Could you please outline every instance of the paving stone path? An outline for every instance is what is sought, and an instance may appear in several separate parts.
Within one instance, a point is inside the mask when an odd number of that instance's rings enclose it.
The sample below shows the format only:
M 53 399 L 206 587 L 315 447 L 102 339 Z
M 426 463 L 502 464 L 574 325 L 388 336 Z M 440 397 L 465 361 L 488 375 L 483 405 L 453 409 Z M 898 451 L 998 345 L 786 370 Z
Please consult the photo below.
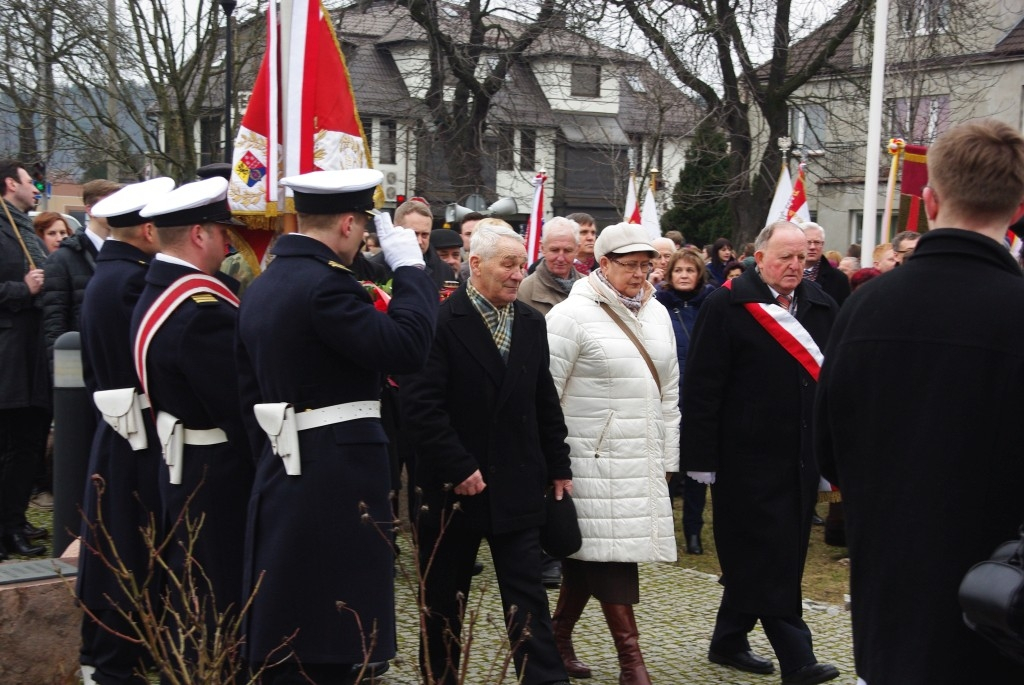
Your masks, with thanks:
M 722 591 L 716 577 L 670 564 L 640 564 L 641 602 L 636 610 L 640 632 L 640 642 L 653 683 L 657 685 L 778 685 L 780 677 L 747 674 L 710 663 L 706 657 L 709 641 Z M 502 682 L 513 685 L 514 671 L 502 681 L 489 670 L 506 652 L 501 605 L 488 551 L 483 545 L 479 559 L 485 563 L 485 571 L 474 579 L 469 606 L 477 611 L 467 685 L 491 685 Z M 812 631 L 818 660 L 835 664 L 843 674 L 834 682 L 838 685 L 853 685 L 856 681 L 853 664 L 850 615 L 843 607 L 806 601 L 804 616 Z M 578 656 L 593 669 L 592 679 L 572 681 L 580 685 L 618 685 L 618 669 L 613 644 L 598 604 L 592 600 L 574 631 L 574 642 Z M 390 671 L 375 680 L 381 685 L 417 685 L 418 624 L 415 609 L 414 583 L 400 578 L 397 584 L 399 659 L 392 663 Z M 753 651 L 766 656 L 774 656 L 759 625 L 751 637 Z M 557 590 L 549 590 L 549 600 L 553 608 L 557 598 Z

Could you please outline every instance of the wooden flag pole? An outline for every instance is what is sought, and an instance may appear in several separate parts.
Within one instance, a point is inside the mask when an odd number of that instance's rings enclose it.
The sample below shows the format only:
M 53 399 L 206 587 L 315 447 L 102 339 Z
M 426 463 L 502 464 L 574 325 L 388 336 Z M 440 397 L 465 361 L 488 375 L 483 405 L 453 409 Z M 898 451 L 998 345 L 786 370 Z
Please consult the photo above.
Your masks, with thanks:
M 0 195 L 0 205 L 2 205 L 5 215 L 24 253 L 28 263 L 30 271 L 37 268 L 28 250 L 23 237 L 18 226 L 15 222 L 8 208 L 6 201 Z

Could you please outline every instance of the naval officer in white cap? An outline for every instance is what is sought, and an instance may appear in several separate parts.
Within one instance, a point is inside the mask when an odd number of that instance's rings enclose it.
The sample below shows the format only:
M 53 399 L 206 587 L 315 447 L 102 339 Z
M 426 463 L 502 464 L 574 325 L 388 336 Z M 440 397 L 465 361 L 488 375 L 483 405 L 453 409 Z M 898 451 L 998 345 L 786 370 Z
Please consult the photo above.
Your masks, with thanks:
M 162 177 L 124 187 L 93 205 L 91 215 L 107 222 L 111 231 L 96 259 L 95 272 L 84 291 L 81 320 L 82 361 L 86 386 L 106 420 L 99 421 L 91 449 L 83 508 L 82 538 L 86 545 L 98 547 L 110 560 L 113 548 L 140 588 L 144 584 L 151 559 L 140 530 L 149 523 L 149 515 L 161 513 L 157 476 L 161 459 L 155 430 L 141 394 L 132 358 L 129 330 L 133 309 L 144 287 L 147 269 L 157 247 L 154 223 L 138 214 L 149 202 L 170 192 L 175 186 L 173 179 Z M 144 648 L 109 631 L 132 634 L 132 629 L 114 606 L 131 606 L 117 578 L 97 555 L 82 553 L 77 580 L 78 598 L 94 617 L 83 615 L 81 661 L 85 683 L 115 684 L 137 682 L 136 669 L 151 662 Z M 89 528 L 98 521 L 99 510 L 110 537 L 109 545 Z M 99 499 L 94 478 L 102 478 L 105 490 Z M 157 599 L 161 588 L 151 579 L 151 598 Z
M 159 469 L 164 522 L 174 522 L 183 514 L 193 521 L 204 519 L 189 556 L 205 575 L 196 577 L 195 593 L 211 607 L 199 618 L 212 631 L 215 611 L 233 616 L 242 605 L 242 560 L 246 514 L 254 469 L 251 449 L 239 402 L 239 375 L 235 363 L 234 342 L 237 313 L 236 281 L 218 271 L 228 246 L 227 226 L 237 225 L 226 202 L 227 179 L 216 177 L 184 185 L 148 204 L 139 214 L 155 223 L 161 250 L 150 265 L 144 289 L 132 317 L 133 358 L 143 391 L 148 395 L 156 419 L 158 436 L 166 465 Z M 188 525 L 179 525 L 167 553 L 170 571 L 182 577 L 190 542 Z M 172 595 L 176 610 L 183 611 L 180 593 Z M 197 659 L 191 647 L 185 657 Z
M 352 665 L 389 660 L 395 653 L 392 528 L 387 438 L 380 422 L 379 399 L 384 375 L 414 372 L 424 364 L 430 347 L 438 304 L 437 288 L 425 272 L 422 254 L 412 230 L 392 226 L 388 214 L 373 216 L 373 192 L 383 178 L 378 170 L 318 171 L 281 180 L 294 193 L 299 233 L 281 236 L 272 250 L 276 258 L 247 291 L 239 316 L 239 367 L 243 377 L 255 380 L 248 406 L 257 405 L 261 423 L 276 437 L 259 454 L 246 549 L 247 592 L 264 573 L 247 622 L 246 657 L 254 665 L 262 664 L 279 646 L 283 636 L 296 634 L 289 646 L 297 657 L 263 675 L 263 684 L 307 683 L 298 666 L 316 683 L 350 682 Z M 349 269 L 370 223 L 374 221 L 382 250 L 394 274 L 392 298 L 387 313 L 376 310 L 365 289 Z

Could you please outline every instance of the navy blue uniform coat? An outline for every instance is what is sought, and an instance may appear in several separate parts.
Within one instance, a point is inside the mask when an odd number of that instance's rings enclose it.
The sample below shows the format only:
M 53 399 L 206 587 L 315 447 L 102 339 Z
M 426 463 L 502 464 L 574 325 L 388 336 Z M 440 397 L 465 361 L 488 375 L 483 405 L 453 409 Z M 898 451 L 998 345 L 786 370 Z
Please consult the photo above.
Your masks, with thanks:
M 290 477 L 264 437 L 249 513 L 246 556 L 247 590 L 265 573 L 247 623 L 248 660 L 259 663 L 291 633 L 300 631 L 291 646 L 303 663 L 338 664 L 363 662 L 371 631 L 377 630 L 371 662 L 395 655 L 393 575 L 394 554 L 391 544 L 390 472 L 386 436 L 379 420 L 362 419 L 299 432 L 302 474 Z M 387 315 L 376 310 L 364 288 L 326 245 L 305 235 L 285 235 L 278 240 L 270 267 L 247 289 L 240 313 L 238 354 L 248 408 L 259 402 L 293 402 L 297 412 L 355 401 L 378 400 L 384 373 L 410 373 L 422 367 L 429 349 L 438 305 L 438 291 L 425 271 L 414 267 L 400 267 L 394 277 L 392 298 Z
M 149 515 L 161 516 L 158 482 L 161 453 L 149 410 L 142 410 L 148 436 L 148 449 L 137 451 L 104 420 L 99 419 L 90 454 L 83 506 L 85 520 L 97 521 L 97 492 L 90 478 L 94 475 L 102 477 L 105 487 L 102 502 L 104 524 L 115 542 L 118 556 L 141 582 L 147 572 L 149 557 L 140 528 L 149 525 Z M 140 386 L 133 361 L 130 328 L 133 309 L 145 286 L 145 278 L 151 257 L 129 243 L 108 239 L 96 260 L 96 272 L 85 289 L 81 307 L 81 332 L 82 358 L 89 397 L 96 391 Z M 97 556 L 82 550 L 78 578 L 78 596 L 92 611 L 111 611 L 111 603 L 105 596 L 122 597 L 117 581 Z M 130 670 L 142 649 L 99 628 L 86 631 L 85 635 L 105 643 L 112 649 L 126 654 L 118 665 Z M 93 545 L 99 544 L 83 524 L 82 536 Z M 91 651 L 104 651 L 99 646 L 86 643 L 84 651 L 89 659 Z M 108 614 L 103 618 L 106 623 L 116 619 Z M 104 546 L 104 552 L 110 556 L 111 551 Z
M 167 467 L 159 468 L 160 487 L 165 523 L 176 520 L 193 491 L 197 493 L 188 513 L 194 519 L 204 513 L 206 518 L 193 554 L 211 580 L 220 611 L 230 603 L 239 608 L 242 597 L 242 562 L 246 511 L 252 484 L 254 468 L 248 433 L 241 414 L 238 378 L 234 349 L 237 308 L 217 297 L 213 302 L 198 303 L 190 297 L 175 310 L 151 340 L 147 359 L 148 391 L 154 412 L 166 411 L 178 418 L 187 429 L 221 428 L 229 437 L 225 444 L 184 447 L 182 484 L 170 485 Z M 176 279 L 199 270 L 154 258 L 146 275 L 146 285 L 132 315 L 131 338 L 134 342 L 141 320 L 157 297 Z M 184 559 L 177 545 L 171 545 L 169 564 L 179 572 Z M 217 278 L 237 291 L 237 281 L 218 272 Z M 175 533 L 182 540 L 188 533 L 182 525 Z
M 810 429 L 816 383 L 806 370 L 776 342 L 742 305 L 747 302 L 774 302 L 771 292 L 753 268 L 732 281 L 732 289 L 722 288 L 711 294 L 700 309 L 689 350 L 683 385 L 681 448 L 681 471 L 717 472 L 717 482 L 712 486 L 715 542 L 723 572 L 722 579 L 734 608 L 741 613 L 763 616 L 798 616 L 801 611 L 801 581 L 820 473 L 813 455 Z M 837 304 L 815 284 L 803 281 L 796 289 L 797 319 L 823 350 L 837 310 Z

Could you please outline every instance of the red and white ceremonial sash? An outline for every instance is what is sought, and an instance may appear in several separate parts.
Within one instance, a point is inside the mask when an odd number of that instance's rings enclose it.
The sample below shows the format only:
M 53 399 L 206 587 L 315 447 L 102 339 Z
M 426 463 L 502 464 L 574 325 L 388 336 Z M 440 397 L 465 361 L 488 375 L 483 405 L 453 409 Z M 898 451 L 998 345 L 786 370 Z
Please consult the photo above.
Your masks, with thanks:
M 238 307 L 240 302 L 237 296 L 219 280 L 204 274 L 197 273 L 184 276 L 173 282 L 152 304 L 142 319 L 134 346 L 134 359 L 137 372 L 144 394 L 149 394 L 146 366 L 146 358 L 151 340 L 155 334 L 180 304 L 193 295 L 205 293 L 221 298 L 233 306 Z
M 820 374 L 820 370 L 824 359 L 821 351 L 809 333 L 795 317 L 782 307 L 772 303 L 748 302 L 743 305 L 754 318 L 810 375 L 817 382 Z M 732 282 L 727 280 L 723 287 L 732 288 Z

